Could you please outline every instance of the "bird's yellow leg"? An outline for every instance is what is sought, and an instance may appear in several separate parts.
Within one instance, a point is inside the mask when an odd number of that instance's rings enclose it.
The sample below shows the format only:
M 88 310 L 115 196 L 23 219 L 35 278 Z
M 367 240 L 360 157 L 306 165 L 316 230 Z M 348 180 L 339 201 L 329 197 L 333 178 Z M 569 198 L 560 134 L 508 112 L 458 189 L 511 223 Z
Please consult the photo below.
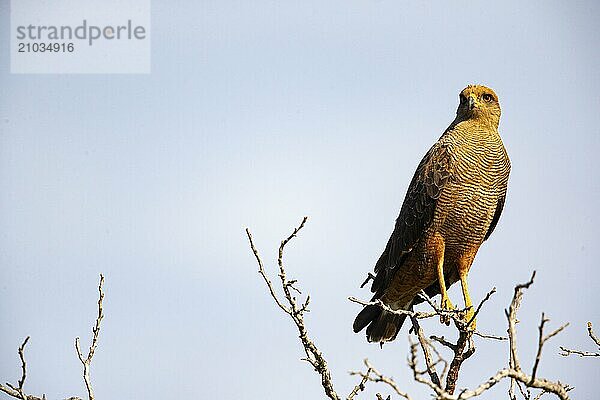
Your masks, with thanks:
M 453 310 L 454 308 L 452 304 L 449 299 L 445 283 L 444 272 L 443 268 L 444 262 L 443 251 L 438 259 L 437 266 L 438 280 L 440 288 L 440 292 L 442 297 L 441 301 L 441 305 L 442 309 Z M 445 324 L 449 325 L 451 319 L 447 316 L 440 316 L 440 321 Z
M 463 270 L 459 272 L 463 296 L 465 304 L 465 308 L 467 308 L 466 317 L 466 322 L 472 321 L 469 327 L 470 329 L 475 330 L 476 328 L 476 320 L 472 317 L 474 317 L 474 311 L 472 302 L 470 297 L 467 280 L 468 272 Z

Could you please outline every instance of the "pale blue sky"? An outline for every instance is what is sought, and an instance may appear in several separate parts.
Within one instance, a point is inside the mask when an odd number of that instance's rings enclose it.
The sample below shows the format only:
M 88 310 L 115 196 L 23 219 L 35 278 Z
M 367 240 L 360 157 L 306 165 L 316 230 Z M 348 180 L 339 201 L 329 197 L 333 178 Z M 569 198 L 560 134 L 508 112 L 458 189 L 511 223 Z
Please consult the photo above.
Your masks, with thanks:
M 480 330 L 500 334 L 506 331 L 503 310 L 509 303 L 514 283 L 527 280 L 535 268 L 539 277 L 524 299 L 519 338 L 524 366 L 533 360 L 540 311 L 546 311 L 553 328 L 568 320 L 572 326 L 548 344 L 538 374 L 574 384 L 573 398 L 592 398 L 599 361 L 557 356 L 559 344 L 590 349 L 584 323 L 591 319 L 599 330 L 597 282 L 600 188 L 598 180 L 600 142 L 599 5 L 594 2 L 456 2 L 452 3 L 379 1 L 294 2 L 152 1 L 152 73 L 148 75 L 10 75 L 8 55 L 9 1 L 0 1 L 0 314 L 0 379 L 15 382 L 20 374 L 16 348 L 29 334 L 27 390 L 35 394 L 46 393 L 49 399 L 85 394 L 73 345 L 74 336 L 82 336 L 86 346 L 96 310 L 98 272 L 106 275 L 105 319 L 91 373 L 98 399 L 220 398 L 225 399 L 323 398 L 318 377 L 299 358 L 303 355 L 293 326 L 272 303 L 258 275 L 242 229 L 249 225 L 268 266 L 274 263 L 279 240 L 307 214 L 311 220 L 288 252 L 288 271 L 314 299 L 306 324 L 329 361 L 338 391 L 347 394 L 355 380 L 347 376 L 347 370 L 360 368 L 365 355 L 413 394 L 425 396 L 413 383 L 406 365 L 406 329 L 383 351 L 350 330 L 357 307 L 346 296 L 370 297 L 358 287 L 384 247 L 417 162 L 454 117 L 459 91 L 468 83 L 488 84 L 499 94 L 503 112 L 500 130 L 513 164 L 506 209 L 492 239 L 481 248 L 470 275 L 472 295 L 479 299 L 494 285 L 499 290 L 477 322 Z M 507 363 L 506 344 L 478 342 L 478 353 L 466 363 L 459 387 L 479 383 Z M 504 384 L 483 399 L 502 398 L 507 391 Z M 460 290 L 454 286 L 449 295 L 459 303 Z M 425 328 L 438 329 L 434 320 Z

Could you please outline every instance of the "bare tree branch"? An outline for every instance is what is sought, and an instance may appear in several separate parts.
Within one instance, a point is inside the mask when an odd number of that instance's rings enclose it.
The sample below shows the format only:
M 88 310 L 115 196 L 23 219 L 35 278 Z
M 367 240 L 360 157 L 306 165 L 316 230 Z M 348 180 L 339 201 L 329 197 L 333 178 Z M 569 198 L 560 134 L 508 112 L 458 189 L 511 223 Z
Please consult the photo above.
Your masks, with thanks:
M 536 356 L 532 371 L 532 380 L 535 380 L 536 374 L 541 357 L 542 349 L 545 342 L 562 331 L 565 328 L 570 324 L 566 323 L 548 335 L 544 337 L 543 332 L 545 323 L 549 321 L 549 319 L 545 318 L 545 314 L 543 312 L 541 316 L 541 321 L 538 329 L 539 333 L 538 343 L 538 347 Z
M 78 336 L 75 340 L 75 346 L 78 357 L 83 366 L 83 376 L 87 391 L 89 400 L 94 400 L 94 395 L 90 375 L 90 367 L 93 356 L 97 346 L 99 333 L 100 333 L 100 324 L 104 316 L 103 311 L 103 304 L 104 294 L 103 292 L 104 276 L 100 273 L 100 280 L 98 288 L 99 293 L 98 308 L 98 315 L 96 319 L 95 324 L 92 330 L 93 335 L 91 344 L 86 358 L 85 359 L 80 347 L 79 338 Z
M 23 392 L 23 387 L 26 377 L 26 362 L 24 356 L 24 349 L 30 337 L 28 335 L 26 338 L 20 347 L 19 346 L 18 352 L 22 365 L 22 376 L 20 380 L 18 382 L 18 389 L 20 393 L 24 400 L 26 400 L 26 397 Z
M 365 382 L 365 380 L 376 383 L 383 383 L 388 386 L 398 395 L 408 400 L 412 400 L 411 396 L 407 393 L 400 390 L 400 389 L 393 379 L 382 374 L 370 363 L 368 359 L 364 359 L 364 363 L 367 368 L 367 372 L 357 371 L 349 371 L 350 375 L 357 375 L 362 377 L 363 381 L 360 382 Z M 383 398 L 379 393 L 377 397 L 383 399 Z M 348 400 L 352 398 L 348 397 Z M 388 395 L 388 399 L 390 398 Z
M 541 354 L 542 348 L 546 341 L 560 332 L 567 326 L 566 324 L 554 331 L 549 335 L 544 338 L 543 333 L 544 324 L 547 322 L 543 314 L 539 329 L 539 335 L 537 355 L 532 370 L 532 375 L 528 375 L 523 372 L 520 365 L 519 360 L 516 341 L 516 336 L 517 312 L 522 300 L 523 294 L 523 289 L 529 288 L 533 283 L 536 274 L 534 270 L 529 282 L 515 286 L 514 294 L 508 311 L 504 310 L 508 321 L 509 351 L 510 355 L 509 360 L 509 368 L 499 371 L 498 376 L 504 375 L 511 378 L 511 383 L 509 389 L 509 396 L 512 400 L 516 398 L 514 391 L 514 386 L 522 382 L 525 386 L 542 389 L 549 393 L 553 393 L 563 400 L 568 399 L 568 386 L 564 385 L 559 382 L 553 382 L 535 377 Z
M 477 336 L 486 339 L 490 339 L 502 341 L 507 341 L 509 337 L 496 335 L 491 334 L 487 334 L 479 332 L 480 331 L 476 331 L 472 333 L 474 334 L 472 335 Z
M 424 371 L 420 371 L 417 367 L 417 344 L 411 342 L 409 362 L 415 381 L 430 387 L 436 395 L 437 399 L 448 400 L 466 399 L 479 396 L 503 379 L 511 378 L 510 398 L 516 398 L 513 387 L 517 386 L 525 398 L 530 398 L 530 394 L 522 387 L 542 389 L 542 393 L 551 393 L 563 400 L 569 399 L 568 392 L 571 388 L 567 385 L 536 377 L 537 371 L 541 357 L 543 345 L 550 339 L 562 331 L 568 324 L 563 325 L 549 334 L 544 336 L 543 329 L 548 320 L 543 316 L 539 329 L 540 335 L 538 342 L 537 354 L 531 375 L 525 374 L 520 366 L 516 341 L 516 333 L 517 313 L 523 297 L 523 290 L 531 285 L 535 276 L 535 271 L 531 279 L 524 284 L 517 285 L 509 309 L 505 312 L 508 320 L 509 360 L 509 367 L 500 370 L 495 375 L 472 390 L 466 389 L 454 395 L 459 372 L 464 361 L 474 354 L 475 348 L 472 343 L 472 335 L 476 334 L 481 337 L 499 340 L 506 340 L 506 338 L 494 335 L 486 335 L 469 330 L 470 322 L 462 319 L 465 310 L 457 310 L 452 312 L 442 309 L 430 298 L 424 293 L 419 294 L 433 309 L 435 313 L 426 313 L 410 311 L 397 311 L 396 313 L 408 315 L 416 321 L 420 318 L 428 318 L 433 315 L 445 315 L 453 320 L 460 336 L 454 344 L 443 337 L 431 336 L 430 338 L 448 348 L 454 353 L 447 375 L 445 388 L 436 382 L 437 375 L 428 348 L 436 349 L 420 334 L 422 330 L 418 324 L 412 328 L 416 333 L 428 368 Z M 476 309 L 476 313 L 480 312 L 483 304 L 496 292 L 493 288 L 484 298 Z M 389 312 L 385 305 L 375 302 L 367 303 L 351 298 L 355 302 L 361 304 L 377 304 Z M 425 372 L 430 376 L 431 381 L 422 377 Z
M 446 386 L 445 390 L 450 394 L 454 393 L 458 379 L 460 370 L 463 362 L 474 354 L 475 348 L 471 340 L 473 331 L 465 330 L 460 330 L 458 339 L 454 351 L 454 356 L 449 368 L 446 380 Z M 470 346 L 467 348 L 467 343 Z
M 484 303 L 488 301 L 491 297 L 492 295 L 496 293 L 496 288 L 494 287 L 489 291 L 484 298 L 479 304 L 470 320 L 466 323 L 469 327 L 474 320 L 475 322 L 475 320 L 481 309 Z
M 84 359 L 79 346 L 79 338 L 76 338 L 75 344 L 78 356 L 84 367 L 84 379 L 89 395 L 89 400 L 94 400 L 93 392 L 91 386 L 89 375 L 89 367 L 97 345 L 98 336 L 100 331 L 100 323 L 103 317 L 102 303 L 104 296 L 103 290 L 104 276 L 100 274 L 98 309 L 98 316 L 93 331 L 93 337 L 88 356 Z M 30 338 L 29 335 L 21 345 L 18 350 L 19 357 L 21 361 L 21 377 L 16 386 L 6 382 L 6 386 L 0 384 L 0 391 L 14 398 L 22 400 L 46 400 L 45 395 L 40 396 L 28 395 L 24 393 L 24 385 L 27 375 L 27 367 L 24 355 L 24 349 Z M 82 400 L 80 397 L 72 396 L 64 400 Z
M 259 266 L 258 272 L 262 277 L 266 284 L 273 299 L 276 303 L 285 313 L 290 314 L 290 310 L 285 306 L 280 301 L 275 292 L 271 281 L 266 274 L 262 261 L 256 248 L 253 242 L 251 234 L 248 228 L 246 228 L 246 233 L 249 239 L 251 249 L 256 259 Z
M 520 370 L 520 366 L 517 353 L 516 334 L 516 325 L 517 321 L 516 316 L 519 307 L 523 296 L 522 289 L 529 288 L 533 282 L 536 272 L 535 270 L 527 283 L 515 286 L 513 298 L 508 311 L 505 309 L 505 314 L 508 320 L 508 331 L 507 329 L 509 340 L 509 368 L 512 368 L 516 370 Z M 516 383 L 515 379 L 511 379 L 509 390 L 509 397 L 511 400 L 515 400 L 516 396 L 514 390 Z
M 365 306 L 372 305 L 376 305 L 380 307 L 385 311 L 392 314 L 400 315 L 404 315 L 415 318 L 420 319 L 425 319 L 440 315 L 436 312 L 418 312 L 410 310 L 403 310 L 401 309 L 395 310 L 391 308 L 385 304 L 379 299 L 369 302 L 361 300 L 351 296 L 347 298 L 352 302 Z
M 412 330 L 416 335 L 418 343 L 409 336 L 410 348 L 408 363 L 415 381 L 430 388 L 438 400 L 462 400 L 479 396 L 493 387 L 503 379 L 511 379 L 509 393 L 510 399 L 516 399 L 515 387 L 519 387 L 521 394 L 528 400 L 532 397 L 529 388 L 540 389 L 536 399 L 547 393 L 553 394 L 562 400 L 569 400 L 568 391 L 573 388 L 558 381 L 554 382 L 537 376 L 544 344 L 563 330 L 568 324 L 562 326 L 548 334 L 544 335 L 544 328 L 548 320 L 543 313 L 540 324 L 537 351 L 531 374 L 525 373 L 520 366 L 516 337 L 517 313 L 523 297 L 523 290 L 532 286 L 535 272 L 527 283 L 516 285 L 511 303 L 505 313 L 508 324 L 508 337 L 479 333 L 470 328 L 473 318 L 479 314 L 483 306 L 495 292 L 495 288 L 488 292 L 475 309 L 474 315 L 469 321 L 465 319 L 468 309 L 448 310 L 441 308 L 423 292 L 418 293 L 433 310 L 429 312 L 409 310 L 394 310 L 379 300 L 368 302 L 349 296 L 349 301 L 365 306 L 374 304 L 387 312 L 410 317 L 413 324 Z M 281 310 L 288 314 L 297 327 L 306 356 L 305 361 L 309 362 L 321 377 L 321 384 L 328 398 L 335 400 L 341 399 L 334 390 L 330 372 L 323 356 L 309 336 L 303 318 L 311 297 L 307 296 L 304 303 L 299 302 L 291 293 L 302 293 L 295 286 L 297 280 L 288 280 L 283 262 L 284 247 L 302 228 L 306 221 L 306 216 L 289 237 L 281 242 L 278 255 L 279 276 L 283 294 L 282 298 L 276 293 L 272 283 L 268 277 L 249 230 L 246 229 L 251 248 L 259 266 L 259 272 L 265 282 L 272 297 Z M 459 373 L 465 360 L 472 356 L 475 351 L 473 336 L 496 340 L 508 340 L 509 362 L 508 367 L 501 369 L 493 376 L 473 389 L 463 389 L 455 394 Z M 361 380 L 354 386 L 346 399 L 352 400 L 365 390 L 367 382 L 376 382 L 383 383 L 397 395 L 405 399 L 411 400 L 411 396 L 400 389 L 393 379 L 382 374 L 365 359 L 366 371 L 350 371 L 351 375 L 359 376 Z M 458 333 L 458 337 L 455 342 L 433 335 L 428 340 L 419 323 L 419 319 L 431 318 L 435 316 L 444 316 L 453 321 Z M 449 349 L 453 355 L 452 360 L 448 363 L 433 344 L 432 340 Z M 426 365 L 424 371 L 418 368 L 419 345 L 423 354 Z M 440 376 L 446 380 L 443 388 L 437 367 L 441 362 L 445 366 Z M 590 336 L 595 343 L 597 338 L 589 325 Z M 384 400 L 383 396 L 377 392 L 376 399 Z M 437 360 L 433 360 L 432 353 L 437 356 Z
M 560 355 L 565 356 L 565 357 L 571 355 L 571 354 L 580 356 L 581 357 L 600 357 L 600 338 L 597 337 L 593 330 L 592 322 L 588 322 L 587 327 L 588 335 L 590 338 L 596 345 L 598 349 L 594 352 L 588 351 L 575 350 L 560 346 L 561 351 Z
M 300 339 L 303 346 L 306 357 L 304 360 L 311 364 L 315 370 L 321 377 L 321 383 L 326 395 L 333 400 L 339 400 L 340 398 L 334 389 L 330 373 L 325 358 L 309 336 L 304 323 L 304 313 L 307 309 L 310 301 L 308 296 L 302 305 L 298 304 L 296 297 L 292 296 L 290 289 L 300 292 L 294 285 L 297 280 L 288 280 L 283 262 L 284 249 L 287 244 L 304 226 L 308 217 L 304 217 L 298 227 L 285 239 L 280 243 L 278 254 L 279 277 L 287 306 L 278 297 L 269 278 L 267 276 L 262 261 L 254 244 L 252 236 L 248 228 L 246 228 L 246 233 L 253 253 L 259 266 L 259 272 L 266 284 L 273 299 L 280 308 L 292 319 L 298 330 Z
M 7 382 L 6 387 L 0 384 L 0 390 L 8 394 L 13 397 L 23 400 L 34 399 L 39 399 L 33 396 L 29 396 L 24 393 L 24 385 L 27 375 L 27 367 L 24 354 L 24 350 L 30 338 L 31 337 L 27 336 L 22 343 L 18 350 L 19 357 L 21 362 L 21 377 L 18 381 L 17 385 L 13 385 Z
M 543 395 L 549 393 L 544 390 L 543 390 L 535 396 L 533 400 L 539 400 Z
M 427 367 L 427 371 L 429 375 L 431 380 L 436 386 L 441 387 L 441 382 L 434 365 L 431 356 L 429 349 L 431 345 L 425 337 L 422 329 L 419 324 L 418 319 L 412 316 L 411 318 L 413 329 L 417 336 L 423 352 Z
M 356 373 L 356 374 L 361 376 L 362 380 L 355 386 L 351 392 L 347 397 L 348 400 L 352 400 L 357 395 L 361 392 L 365 390 L 365 385 L 369 379 L 371 371 L 369 368 L 365 373 L 360 372 Z M 350 375 L 356 375 L 351 370 Z
M 454 355 L 450 363 L 446 377 L 446 385 L 444 391 L 451 395 L 454 393 L 460 370 L 463 362 L 474 354 L 475 348 L 472 342 L 472 336 L 475 332 L 470 328 L 473 320 L 480 311 L 484 303 L 488 301 L 492 295 L 497 291 L 494 287 L 484 298 L 479 304 L 472 318 L 468 321 L 463 320 L 467 310 L 468 309 L 449 311 L 440 307 L 422 291 L 419 295 L 433 308 L 436 315 L 445 316 L 454 321 L 455 326 L 458 330 L 459 336 L 456 343 L 452 343 L 448 341 L 443 337 L 431 336 L 431 338 L 453 351 Z M 424 336 L 419 327 L 414 325 L 417 320 L 413 320 L 413 329 L 419 338 L 427 366 L 427 370 L 433 384 L 441 388 L 437 374 L 432 370 L 431 365 L 432 365 L 430 355 L 423 340 Z M 483 337 L 488 335 L 479 334 Z
M 593 330 L 593 327 L 591 322 L 588 322 L 587 325 L 588 334 L 589 336 L 594 342 L 599 348 L 600 346 L 600 338 L 598 338 L 595 334 Z

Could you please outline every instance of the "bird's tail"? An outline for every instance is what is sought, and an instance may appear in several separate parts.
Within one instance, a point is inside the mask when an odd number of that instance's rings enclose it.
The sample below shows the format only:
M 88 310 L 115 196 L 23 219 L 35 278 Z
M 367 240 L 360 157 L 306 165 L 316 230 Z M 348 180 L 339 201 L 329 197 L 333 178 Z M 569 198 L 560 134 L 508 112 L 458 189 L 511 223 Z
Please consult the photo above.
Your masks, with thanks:
M 407 315 L 399 315 L 383 310 L 379 305 L 366 305 L 357 316 L 353 324 L 353 329 L 356 334 L 367 326 L 366 335 L 369 342 L 377 342 L 381 343 L 391 341 L 395 339 Z M 401 308 L 404 309 L 410 309 L 412 306 L 412 302 Z

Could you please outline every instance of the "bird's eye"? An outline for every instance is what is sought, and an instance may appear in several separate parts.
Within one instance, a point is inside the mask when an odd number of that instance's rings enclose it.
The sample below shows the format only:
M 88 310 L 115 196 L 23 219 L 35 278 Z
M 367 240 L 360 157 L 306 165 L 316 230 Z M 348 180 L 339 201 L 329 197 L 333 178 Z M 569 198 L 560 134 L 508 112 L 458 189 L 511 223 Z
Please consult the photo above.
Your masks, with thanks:
M 460 95 L 460 103 L 462 104 L 466 103 L 467 100 L 465 96 L 461 94 Z
M 484 101 L 488 102 L 492 102 L 494 99 L 493 95 L 492 95 L 488 93 L 487 93 L 482 96 L 482 97 Z

